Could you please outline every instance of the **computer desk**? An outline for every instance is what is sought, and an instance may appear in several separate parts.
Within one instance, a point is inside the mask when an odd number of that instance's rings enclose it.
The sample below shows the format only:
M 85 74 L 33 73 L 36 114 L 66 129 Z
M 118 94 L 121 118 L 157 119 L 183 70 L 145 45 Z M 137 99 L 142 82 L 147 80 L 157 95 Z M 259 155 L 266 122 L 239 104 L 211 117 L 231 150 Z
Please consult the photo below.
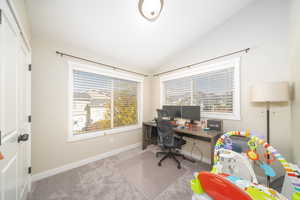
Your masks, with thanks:
M 203 130 L 199 127 L 194 127 L 192 128 L 183 128 L 185 129 L 179 128 L 174 128 L 174 130 L 177 135 L 207 142 L 210 146 L 210 157 L 211 161 L 210 163 L 211 167 L 213 166 L 214 158 L 214 149 L 216 142 L 218 139 L 223 133 L 222 131 L 213 131 L 215 130 L 205 131 Z M 143 125 L 143 139 L 142 150 L 146 149 L 148 145 L 153 144 L 157 144 L 157 126 L 155 122 L 144 122 Z

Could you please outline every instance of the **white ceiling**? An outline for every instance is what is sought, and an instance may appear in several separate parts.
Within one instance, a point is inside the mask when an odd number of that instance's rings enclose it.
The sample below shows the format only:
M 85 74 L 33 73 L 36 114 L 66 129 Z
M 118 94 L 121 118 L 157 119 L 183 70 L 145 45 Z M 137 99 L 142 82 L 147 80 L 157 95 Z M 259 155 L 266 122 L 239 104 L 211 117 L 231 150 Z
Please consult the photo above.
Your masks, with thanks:
M 74 46 L 89 50 L 100 55 L 110 57 L 127 66 L 131 66 L 145 72 L 153 72 L 169 58 L 181 50 L 187 47 L 200 37 L 218 25 L 225 22 L 229 18 L 254 0 L 165 0 L 165 5 L 161 15 L 158 20 L 154 22 L 150 22 L 144 19 L 138 12 L 138 0 L 26 0 L 30 17 L 33 37 L 42 37 L 73 44 Z

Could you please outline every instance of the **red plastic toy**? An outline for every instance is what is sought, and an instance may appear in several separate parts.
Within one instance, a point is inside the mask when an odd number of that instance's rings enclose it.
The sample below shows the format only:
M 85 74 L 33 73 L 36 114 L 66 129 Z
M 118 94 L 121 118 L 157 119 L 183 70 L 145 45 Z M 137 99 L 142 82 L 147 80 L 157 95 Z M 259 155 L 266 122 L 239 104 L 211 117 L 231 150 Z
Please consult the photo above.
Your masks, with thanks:
M 198 178 L 199 179 L 204 190 L 212 199 L 217 200 L 252 200 L 252 198 L 244 191 L 223 177 L 219 175 L 208 172 L 200 172 Z

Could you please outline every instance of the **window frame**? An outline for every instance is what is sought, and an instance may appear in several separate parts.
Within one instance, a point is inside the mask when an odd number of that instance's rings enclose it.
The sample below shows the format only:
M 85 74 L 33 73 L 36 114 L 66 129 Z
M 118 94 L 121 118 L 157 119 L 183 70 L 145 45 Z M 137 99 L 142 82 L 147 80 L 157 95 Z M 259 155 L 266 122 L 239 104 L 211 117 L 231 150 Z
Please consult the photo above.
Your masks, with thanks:
M 132 130 L 140 129 L 142 127 L 143 115 L 143 87 L 144 79 L 143 77 L 115 70 L 104 68 L 105 66 L 102 68 L 94 65 L 81 63 L 72 61 L 67 61 L 69 69 L 68 74 L 68 86 L 69 84 L 68 91 L 68 120 L 69 124 L 68 129 L 68 141 L 70 142 L 87 139 L 101 136 L 120 133 Z M 110 77 L 137 82 L 138 84 L 137 102 L 138 102 L 137 106 L 138 124 L 120 127 L 104 130 L 91 132 L 83 134 L 75 135 L 73 133 L 73 125 L 72 121 L 73 113 L 72 114 L 73 108 L 73 70 L 77 70 L 101 75 Z
M 207 112 L 201 112 L 201 117 L 206 118 L 220 119 L 235 120 L 241 120 L 241 112 L 240 108 L 241 104 L 240 99 L 240 68 L 241 58 L 237 57 L 207 65 L 197 65 L 189 69 L 173 73 L 168 74 L 160 77 L 160 107 L 164 106 L 165 100 L 165 93 L 164 82 L 176 79 L 197 75 L 204 73 L 216 71 L 229 68 L 234 67 L 234 82 L 235 88 L 234 86 L 233 109 L 233 113 L 229 113 Z

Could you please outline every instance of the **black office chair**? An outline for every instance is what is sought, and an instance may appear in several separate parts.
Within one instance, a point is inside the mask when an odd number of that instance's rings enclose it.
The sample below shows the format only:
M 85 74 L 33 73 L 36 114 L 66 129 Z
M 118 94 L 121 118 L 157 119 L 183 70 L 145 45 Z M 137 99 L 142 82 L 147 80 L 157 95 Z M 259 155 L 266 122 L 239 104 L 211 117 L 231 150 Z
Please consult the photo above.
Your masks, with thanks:
M 158 119 L 161 119 L 169 117 L 169 115 L 167 111 L 168 110 L 158 109 L 157 110 Z
M 174 126 L 171 124 L 169 120 L 157 119 L 156 118 L 158 137 L 158 145 L 163 149 L 167 151 L 157 152 L 156 154 L 157 158 L 160 154 L 165 156 L 159 161 L 158 166 L 161 166 L 162 162 L 167 158 L 172 158 L 177 164 L 177 168 L 181 170 L 181 165 L 179 161 L 175 156 L 179 156 L 185 159 L 184 155 L 180 154 L 176 149 L 181 149 L 181 148 L 185 143 L 186 145 L 186 141 L 181 138 L 176 137 L 173 130 Z

